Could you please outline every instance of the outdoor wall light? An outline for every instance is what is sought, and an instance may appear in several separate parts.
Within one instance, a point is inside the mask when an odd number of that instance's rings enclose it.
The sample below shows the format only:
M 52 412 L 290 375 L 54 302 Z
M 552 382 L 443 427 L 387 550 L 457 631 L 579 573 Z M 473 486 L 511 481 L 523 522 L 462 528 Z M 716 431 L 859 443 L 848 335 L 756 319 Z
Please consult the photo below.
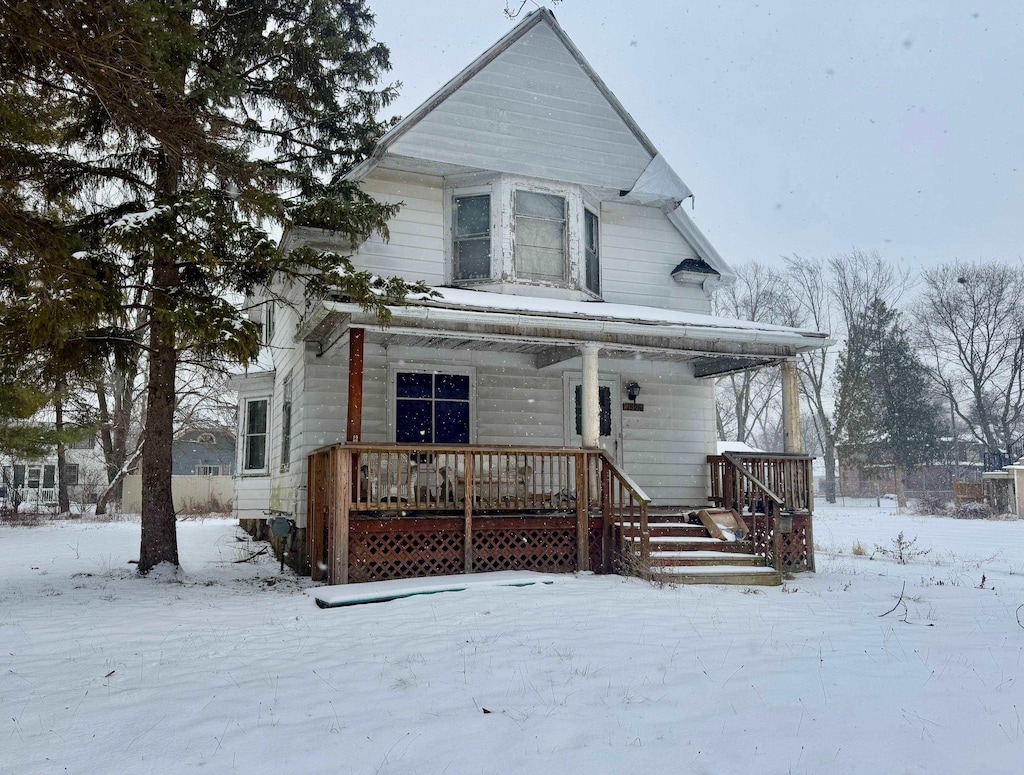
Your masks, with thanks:
M 630 402 L 635 402 L 641 390 L 641 386 L 635 381 L 632 381 L 626 384 L 626 391 Z

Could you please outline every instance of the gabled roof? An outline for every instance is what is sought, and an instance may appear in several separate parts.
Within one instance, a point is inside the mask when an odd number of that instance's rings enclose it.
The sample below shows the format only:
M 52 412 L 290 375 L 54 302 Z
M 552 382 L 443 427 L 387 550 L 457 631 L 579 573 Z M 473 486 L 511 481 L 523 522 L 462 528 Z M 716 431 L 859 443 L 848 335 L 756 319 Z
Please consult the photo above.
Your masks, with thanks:
M 348 178 L 360 181 L 387 158 L 428 159 L 454 170 L 489 169 L 530 175 L 530 170 L 505 168 L 485 158 L 474 158 L 470 144 L 455 134 L 477 131 L 531 147 L 543 147 L 544 137 L 511 137 L 514 121 L 503 114 L 515 112 L 482 102 L 489 90 L 503 94 L 507 104 L 525 105 L 508 96 L 509 90 L 535 89 L 541 93 L 532 96 L 556 101 L 551 114 L 564 113 L 569 124 L 576 110 L 599 110 L 594 122 L 603 122 L 613 140 L 607 153 L 585 146 L 586 138 L 572 137 L 578 156 L 575 162 L 564 153 L 566 166 L 603 158 L 610 171 L 599 180 L 572 179 L 576 169 L 541 168 L 534 176 L 586 184 L 618 192 L 605 195 L 607 200 L 658 207 L 705 263 L 726 281 L 735 274 L 680 206 L 692 193 L 576 47 L 547 8 L 536 9 L 383 136 L 370 158 L 352 170 Z M 537 78 L 531 87 L 518 71 L 505 60 L 514 54 L 541 71 L 553 62 L 535 63 L 539 50 L 550 52 L 558 49 L 563 75 L 568 69 L 577 86 L 565 93 Z M 511 149 L 513 164 L 523 164 L 522 155 Z M 589 95 L 586 105 L 577 102 L 582 94 Z M 493 81 L 480 81 L 486 69 Z M 559 105 L 562 100 L 574 105 L 569 110 Z M 558 119 L 540 118 L 536 120 L 558 123 Z M 552 35 L 562 46 L 551 46 Z M 550 129 L 548 137 L 557 135 L 557 129 Z M 503 66 L 495 64 L 504 53 Z
M 651 159 L 658 155 L 657 149 L 603 81 L 557 22 L 552 12 L 545 7 L 530 13 L 509 32 L 445 84 L 429 98 L 401 120 L 382 137 L 371 157 L 353 170 L 349 177 L 357 180 L 362 178 L 377 165 L 389 149 L 427 116 L 511 47 L 539 25 L 546 24 L 564 46 L 585 74 L 590 79 Z

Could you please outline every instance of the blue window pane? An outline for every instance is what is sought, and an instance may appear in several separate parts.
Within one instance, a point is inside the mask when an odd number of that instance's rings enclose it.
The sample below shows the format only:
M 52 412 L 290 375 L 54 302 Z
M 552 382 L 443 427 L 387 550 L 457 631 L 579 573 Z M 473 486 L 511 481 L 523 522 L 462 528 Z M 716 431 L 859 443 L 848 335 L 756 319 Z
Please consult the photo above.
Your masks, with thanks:
M 398 400 L 396 410 L 396 443 L 431 443 L 431 405 L 430 401 L 406 400 Z
M 435 442 L 441 444 L 469 444 L 469 403 L 462 401 L 436 401 L 435 406 Z
M 426 373 L 397 373 L 397 391 L 398 398 L 430 398 L 432 394 L 433 375 Z
M 436 387 L 435 397 L 439 399 L 456 399 L 469 400 L 469 377 L 465 375 L 457 375 L 437 374 L 435 383 Z

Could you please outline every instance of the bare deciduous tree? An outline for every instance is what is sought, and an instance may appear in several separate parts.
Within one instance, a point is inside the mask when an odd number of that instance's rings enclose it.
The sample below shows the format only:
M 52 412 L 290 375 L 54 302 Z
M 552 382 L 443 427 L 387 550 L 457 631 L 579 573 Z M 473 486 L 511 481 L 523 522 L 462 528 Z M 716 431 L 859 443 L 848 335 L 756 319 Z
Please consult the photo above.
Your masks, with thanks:
M 1006 450 L 1024 430 L 1024 267 L 993 262 L 975 263 L 953 262 L 922 273 L 925 289 L 917 310 L 917 339 L 932 377 L 957 416 L 989 451 Z
M 779 425 L 774 415 L 778 413 L 777 400 L 781 389 L 779 375 L 776 369 L 762 369 L 736 373 L 720 378 L 717 384 L 716 417 L 719 435 L 724 440 L 731 438 L 741 442 L 755 441 L 756 446 L 777 447 L 780 443 Z M 753 321 L 779 323 L 783 315 L 785 291 L 778 272 L 756 262 L 750 262 L 736 268 L 736 281 L 716 291 L 713 301 L 714 313 L 722 316 Z
M 909 273 L 896 268 L 877 253 L 855 250 L 849 253 L 835 255 L 827 261 L 796 256 L 785 259 L 786 271 L 782 280 L 785 290 L 781 302 L 781 323 L 828 333 L 838 342 L 845 341 L 855 322 L 876 299 L 890 305 L 897 303 L 910 284 Z M 798 359 L 801 392 L 807 403 L 814 433 L 825 464 L 825 494 L 827 502 L 835 502 L 837 477 L 836 464 L 836 446 L 843 431 L 846 418 L 835 415 L 834 380 L 838 347 L 802 353 Z M 853 352 L 856 364 L 862 360 Z

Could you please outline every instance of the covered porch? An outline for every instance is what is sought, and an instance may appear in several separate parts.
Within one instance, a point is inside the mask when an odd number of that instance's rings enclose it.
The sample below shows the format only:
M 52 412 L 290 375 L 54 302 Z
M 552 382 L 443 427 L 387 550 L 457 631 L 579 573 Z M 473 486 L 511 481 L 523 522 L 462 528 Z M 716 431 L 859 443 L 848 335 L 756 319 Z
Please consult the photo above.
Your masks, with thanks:
M 651 573 L 675 569 L 716 548 L 689 513 L 714 507 L 740 510 L 751 523 L 748 536 L 729 550 L 755 556 L 762 568 L 810 568 L 810 460 L 800 453 L 794 357 L 801 349 L 827 344 L 822 334 L 693 314 L 620 305 L 535 299 L 443 288 L 445 299 L 426 299 L 395 308 L 386 327 L 351 303 L 328 301 L 308 316 L 299 334 L 314 349 L 306 375 L 332 357 L 343 356 L 347 386 L 345 442 L 320 447 L 307 457 L 307 549 L 313 576 L 335 583 L 508 569 Z M 713 377 L 733 371 L 770 366 L 783 368 L 791 457 L 766 463 L 774 480 L 762 482 L 748 463 L 714 459 Z M 799 557 L 787 559 L 784 517 L 805 515 Z M 680 558 L 680 548 L 701 550 Z
M 707 557 L 679 551 L 683 542 L 703 535 L 703 526 L 686 515 L 716 506 L 736 511 L 747 524 L 747 533 L 734 542 L 699 544 L 724 554 L 719 564 L 727 565 L 738 554 L 757 559 L 739 566 L 756 565 L 779 573 L 814 569 L 812 521 L 813 495 L 810 457 L 803 455 L 715 455 L 708 458 L 711 487 L 706 503 L 655 507 L 641 488 L 602 450 L 470 446 L 342 444 L 319 450 L 309 457 L 308 546 L 313 578 L 334 584 L 502 570 L 621 572 L 634 575 L 654 575 L 705 563 L 682 562 Z

